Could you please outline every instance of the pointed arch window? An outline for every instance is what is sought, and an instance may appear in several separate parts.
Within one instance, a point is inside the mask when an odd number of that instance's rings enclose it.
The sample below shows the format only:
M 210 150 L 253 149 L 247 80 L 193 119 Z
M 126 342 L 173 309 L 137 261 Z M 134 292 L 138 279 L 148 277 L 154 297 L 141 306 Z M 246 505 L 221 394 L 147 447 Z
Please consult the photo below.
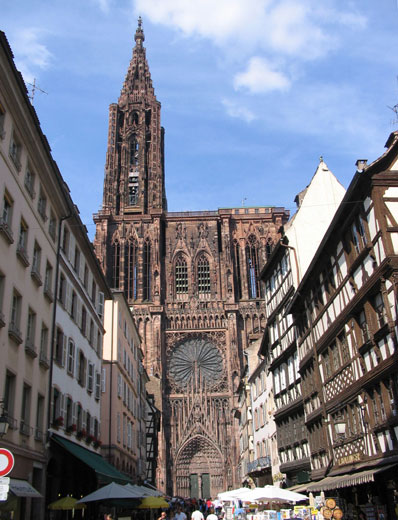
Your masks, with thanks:
M 188 293 L 188 270 L 187 263 L 183 255 L 178 255 L 175 265 L 175 290 L 176 294 L 184 294 Z
M 260 289 L 259 276 L 259 269 L 258 246 L 257 238 L 253 235 L 249 235 L 246 248 L 246 254 L 247 274 L 248 284 L 249 298 L 253 299 L 261 297 Z
M 235 240 L 233 244 L 233 251 L 234 269 L 236 289 L 236 291 L 238 299 L 242 299 L 242 285 L 241 278 L 240 255 L 240 248 L 239 243 Z
M 199 256 L 197 263 L 197 277 L 198 293 L 200 294 L 211 293 L 210 271 L 210 267 L 209 262 L 206 256 L 203 254 Z
M 138 164 L 139 152 L 139 145 L 137 139 L 135 135 L 134 134 L 130 140 L 130 165 L 135 166 L 139 165 Z
M 120 286 L 120 254 L 121 248 L 120 244 L 118 240 L 116 240 L 113 245 L 113 249 L 112 276 L 112 287 L 118 289 Z
M 137 256 L 138 249 L 138 245 L 136 241 L 130 238 L 127 243 L 125 250 L 125 284 L 124 289 L 126 298 L 129 300 L 133 300 L 137 299 L 137 282 L 138 254 Z
M 143 300 L 151 300 L 151 244 L 148 238 L 144 243 L 143 252 Z

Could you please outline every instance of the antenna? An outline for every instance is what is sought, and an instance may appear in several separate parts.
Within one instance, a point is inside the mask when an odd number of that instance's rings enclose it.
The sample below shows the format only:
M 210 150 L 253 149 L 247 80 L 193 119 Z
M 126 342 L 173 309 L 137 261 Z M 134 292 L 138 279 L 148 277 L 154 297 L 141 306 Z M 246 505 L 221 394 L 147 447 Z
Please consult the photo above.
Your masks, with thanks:
M 40 88 L 36 85 L 36 78 L 34 78 L 33 83 L 29 83 L 29 82 L 26 83 L 32 87 L 31 90 L 30 95 L 28 96 L 33 106 L 33 104 L 34 98 L 36 90 L 40 91 L 41 93 L 48 94 L 48 93 Z
M 393 106 L 394 107 L 388 106 L 387 107 L 389 108 L 394 112 L 396 117 L 395 119 L 391 121 L 391 125 L 393 125 L 398 124 L 398 103 Z M 398 75 L 397 77 L 397 83 L 398 81 Z M 398 5 L 398 0 L 397 1 L 397 7 Z
M 241 202 L 242 206 L 245 206 L 245 202 L 247 199 L 248 198 L 244 197 Z

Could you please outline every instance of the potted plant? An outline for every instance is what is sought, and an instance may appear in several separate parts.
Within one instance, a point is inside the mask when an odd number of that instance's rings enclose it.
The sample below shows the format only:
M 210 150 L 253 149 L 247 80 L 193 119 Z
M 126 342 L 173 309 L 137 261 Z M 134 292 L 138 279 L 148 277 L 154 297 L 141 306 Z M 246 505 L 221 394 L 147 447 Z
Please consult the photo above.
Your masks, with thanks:
M 97 449 L 98 448 L 102 445 L 102 441 L 99 439 L 95 438 L 93 442 L 93 447 Z
M 69 433 L 71 433 L 76 432 L 77 428 L 76 424 L 69 424 L 66 428 L 66 432 Z
M 81 438 L 86 437 L 87 433 L 85 429 L 81 429 L 77 431 L 76 435 L 78 439 L 83 439 Z
M 93 435 L 89 434 L 86 437 L 86 442 L 87 444 L 91 444 L 95 439 L 95 437 Z
M 58 417 L 54 419 L 53 423 L 54 427 L 59 428 L 57 427 L 63 426 L 64 422 L 64 420 L 62 416 L 58 416 Z

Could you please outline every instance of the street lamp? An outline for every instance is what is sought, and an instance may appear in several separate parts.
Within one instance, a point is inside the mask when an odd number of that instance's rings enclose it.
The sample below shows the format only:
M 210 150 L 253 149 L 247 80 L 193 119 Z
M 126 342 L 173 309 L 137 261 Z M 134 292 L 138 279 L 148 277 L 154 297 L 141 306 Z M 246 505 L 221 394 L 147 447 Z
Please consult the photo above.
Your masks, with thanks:
M 4 408 L 4 401 L 0 399 L 0 403 L 2 406 L 2 412 L 0 418 L 0 438 L 1 438 L 7 433 L 9 425 L 8 420 L 7 414 Z
M 346 423 L 345 419 L 341 413 L 340 411 L 336 417 L 335 417 L 334 421 L 334 425 L 337 436 L 340 438 L 344 436 L 346 431 Z

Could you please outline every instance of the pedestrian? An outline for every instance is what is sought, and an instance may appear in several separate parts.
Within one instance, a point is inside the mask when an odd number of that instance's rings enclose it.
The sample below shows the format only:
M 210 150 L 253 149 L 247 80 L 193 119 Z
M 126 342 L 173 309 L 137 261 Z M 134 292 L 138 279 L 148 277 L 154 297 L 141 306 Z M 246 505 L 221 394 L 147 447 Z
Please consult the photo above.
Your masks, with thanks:
M 182 509 L 181 505 L 178 505 L 176 509 L 176 512 L 174 516 L 174 520 L 187 520 L 187 516 L 183 510 Z
M 163 512 L 162 510 L 161 515 L 158 519 L 159 520 L 166 520 L 167 518 L 167 514 L 164 510 Z
M 208 517 L 207 515 L 206 520 L 218 520 L 218 516 L 214 513 L 214 511 L 212 507 L 211 506 L 208 510 L 209 512 Z
M 104 520 L 113 520 L 113 518 L 111 514 L 109 513 L 108 513 L 104 515 Z
M 198 509 L 197 509 L 193 511 L 191 515 L 191 520 L 204 520 L 204 517 L 202 512 Z

